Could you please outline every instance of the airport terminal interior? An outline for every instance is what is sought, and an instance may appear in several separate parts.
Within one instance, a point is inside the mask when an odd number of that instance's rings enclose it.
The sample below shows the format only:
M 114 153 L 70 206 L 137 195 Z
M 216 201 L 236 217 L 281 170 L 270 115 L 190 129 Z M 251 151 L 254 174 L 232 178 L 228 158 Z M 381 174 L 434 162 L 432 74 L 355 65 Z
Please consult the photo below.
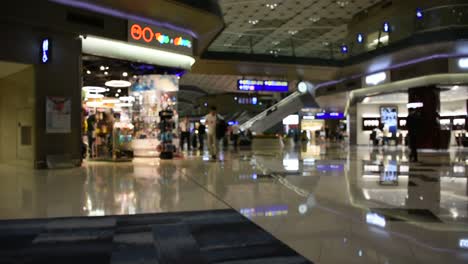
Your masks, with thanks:
M 7 0 L 0 12 L 0 33 L 4 39 L 0 48 L 0 263 L 155 263 L 280 264 L 304 263 L 409 264 L 468 263 L 468 2 L 464 0 L 153 0 L 114 1 L 110 0 Z

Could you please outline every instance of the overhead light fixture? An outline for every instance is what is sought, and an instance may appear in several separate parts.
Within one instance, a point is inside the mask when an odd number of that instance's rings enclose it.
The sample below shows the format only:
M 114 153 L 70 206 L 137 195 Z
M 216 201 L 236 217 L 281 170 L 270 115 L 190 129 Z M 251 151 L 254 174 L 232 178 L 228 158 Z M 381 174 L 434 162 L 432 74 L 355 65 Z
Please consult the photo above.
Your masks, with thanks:
M 108 70 L 109 70 L 109 66 L 106 66 L 105 69 Z
M 137 75 L 133 75 L 133 78 L 136 79 L 137 77 Z
M 336 3 L 341 7 L 343 8 L 344 7 L 348 5 L 349 3 L 349 1 L 337 1 Z
M 368 103 L 370 101 L 370 97 L 365 97 L 362 102 L 364 103 Z
M 287 32 L 291 35 L 296 35 L 298 32 L 298 30 L 290 30 Z
M 128 61 L 137 61 L 144 63 L 189 70 L 195 62 L 195 59 L 190 56 L 161 50 L 156 47 L 149 48 L 135 45 L 123 41 L 111 40 L 92 36 L 88 36 L 86 39 L 82 40 L 82 45 L 83 53 L 97 56 L 115 58 Z
M 266 7 L 271 9 L 272 10 L 273 10 L 279 5 L 276 3 L 272 3 L 274 4 L 266 4 Z
M 93 86 L 86 86 L 82 87 L 82 90 L 89 93 L 99 93 L 107 91 L 105 90 L 107 89 L 103 87 Z
M 329 46 L 329 42 L 325 41 L 321 43 L 323 44 L 321 45 L 325 46 Z
M 120 93 L 121 93 L 121 89 L 118 89 L 117 92 Z
M 451 90 L 454 91 L 458 90 L 460 87 L 461 86 L 456 85 L 452 87 Z
M 111 90 L 108 88 L 106 88 L 107 93 L 109 91 Z
M 458 60 L 458 64 L 459 68 L 464 69 L 468 69 L 468 58 L 461 58 Z
M 108 72 L 106 71 L 105 70 L 104 75 L 108 75 Z
M 318 22 L 321 18 L 318 16 L 314 16 L 312 17 L 311 17 L 308 19 L 314 23 Z
M 255 25 L 260 21 L 258 20 L 249 20 L 248 23 L 254 25 Z
M 115 97 L 119 97 L 119 94 L 117 93 L 116 92 Z
M 386 72 L 380 72 L 378 73 L 377 73 L 366 76 L 365 81 L 366 84 L 369 85 L 377 85 L 382 83 L 387 80 L 387 76 Z
M 362 33 L 358 33 L 357 36 L 357 42 L 360 43 L 360 44 L 364 42 L 364 35 Z
M 341 53 L 346 54 L 347 54 L 349 50 L 348 51 L 348 46 L 346 45 L 342 45 L 341 48 Z
M 278 41 L 273 41 L 272 44 L 273 45 L 275 46 L 280 44 L 280 42 Z
M 100 70 L 103 71 L 105 70 L 105 66 L 100 66 Z
M 123 77 L 127 77 L 128 75 L 128 73 L 127 72 L 123 72 L 122 75 Z
M 123 80 L 111 80 L 106 82 L 105 85 L 109 87 L 113 87 L 120 88 L 129 87 L 131 86 L 131 82 Z
M 384 22 L 383 27 L 383 32 L 387 32 L 386 33 L 390 32 L 391 29 L 390 24 L 389 22 Z
M 416 11 L 416 16 L 418 19 L 422 19 L 423 17 L 423 12 L 421 8 L 417 8 Z
M 88 75 L 92 73 L 90 72 L 92 71 L 88 70 L 86 72 Z

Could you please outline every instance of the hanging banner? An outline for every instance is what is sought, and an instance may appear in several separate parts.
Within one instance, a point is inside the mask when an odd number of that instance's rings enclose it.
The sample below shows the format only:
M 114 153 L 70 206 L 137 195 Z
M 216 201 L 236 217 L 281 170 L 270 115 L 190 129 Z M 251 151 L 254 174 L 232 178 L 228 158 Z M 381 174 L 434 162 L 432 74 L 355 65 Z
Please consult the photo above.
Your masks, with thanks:
M 52 97 L 48 96 L 46 99 L 46 133 L 71 133 L 71 99 L 64 97 Z

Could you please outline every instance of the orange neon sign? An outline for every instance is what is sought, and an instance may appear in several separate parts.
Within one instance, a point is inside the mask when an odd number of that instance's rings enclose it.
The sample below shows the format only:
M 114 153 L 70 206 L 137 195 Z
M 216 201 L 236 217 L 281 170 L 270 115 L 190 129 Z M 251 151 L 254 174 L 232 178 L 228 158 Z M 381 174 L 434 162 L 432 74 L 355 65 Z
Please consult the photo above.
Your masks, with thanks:
M 180 36 L 174 37 L 169 36 L 160 32 L 154 32 L 152 28 L 148 26 L 143 27 L 135 22 L 133 25 L 131 25 L 129 34 L 132 39 L 138 41 L 142 40 L 148 43 L 155 41 L 163 45 L 168 44 L 176 46 L 180 46 L 190 48 L 193 46 L 191 41 Z

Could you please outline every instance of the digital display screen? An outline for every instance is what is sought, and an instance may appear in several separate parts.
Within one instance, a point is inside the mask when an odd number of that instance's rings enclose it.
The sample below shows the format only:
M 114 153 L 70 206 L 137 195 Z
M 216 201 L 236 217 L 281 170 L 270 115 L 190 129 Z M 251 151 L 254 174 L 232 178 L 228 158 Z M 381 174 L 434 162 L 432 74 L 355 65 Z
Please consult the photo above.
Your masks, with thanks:
M 389 130 L 389 132 L 394 133 L 396 133 L 398 125 L 398 112 L 396 107 L 390 106 L 388 107 L 382 107 L 380 108 L 381 116 L 381 123 L 383 124 L 384 128 L 387 126 Z
M 238 90 L 245 91 L 255 91 L 276 92 L 288 92 L 289 85 L 287 81 L 269 80 L 265 81 L 255 80 L 248 80 L 244 79 L 242 80 L 238 80 Z
M 340 112 L 324 112 L 322 113 L 316 113 L 315 116 L 316 119 L 344 119 L 344 113 Z

